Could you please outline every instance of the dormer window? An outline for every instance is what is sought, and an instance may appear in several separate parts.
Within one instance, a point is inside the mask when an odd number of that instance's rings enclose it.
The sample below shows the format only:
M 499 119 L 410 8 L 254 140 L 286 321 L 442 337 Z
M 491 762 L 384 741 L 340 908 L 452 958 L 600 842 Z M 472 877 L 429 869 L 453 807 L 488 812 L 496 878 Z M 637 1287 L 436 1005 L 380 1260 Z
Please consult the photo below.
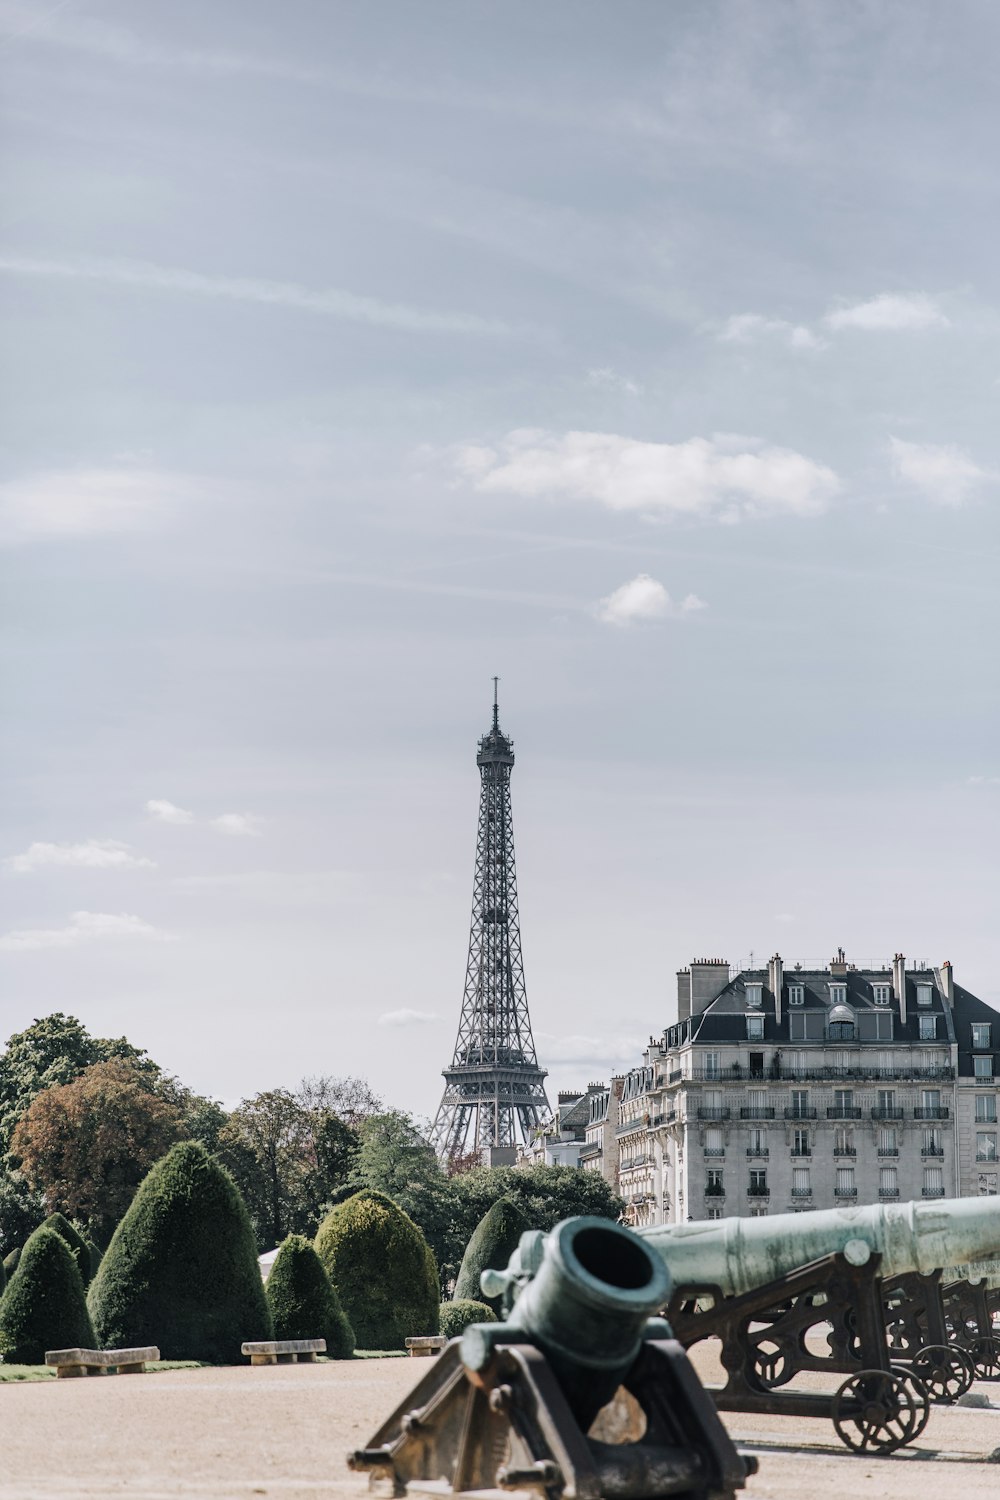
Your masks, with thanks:
M 764 1018 L 762 1014 L 746 1015 L 747 1040 L 763 1040 L 764 1034 Z
M 830 1009 L 828 1021 L 828 1036 L 830 1040 L 848 1041 L 855 1039 L 855 1027 L 853 1011 L 844 1003 L 837 1003 Z
M 746 1003 L 749 1008 L 760 1008 L 762 1005 L 762 985 L 758 983 L 752 983 L 745 986 Z
M 936 1016 L 919 1016 L 919 1039 L 922 1041 L 935 1040 L 937 1035 L 937 1020 Z
M 986 1051 L 991 1049 L 991 1023 L 972 1023 L 971 1027 L 972 1039 L 972 1049 L 979 1051 Z
M 891 997 L 891 987 L 887 984 L 875 984 L 873 987 L 873 1000 L 875 1005 L 889 1005 Z
M 804 1004 L 804 986 L 797 984 L 789 985 L 788 992 L 788 1002 L 790 1006 L 800 1006 Z
M 917 1003 L 920 1006 L 930 1006 L 932 1003 L 933 990 L 931 985 L 927 984 L 920 984 L 916 985 Z
M 847 988 L 845 984 L 835 984 L 830 984 L 830 995 L 831 1003 L 833 1006 L 846 1004 L 847 994 Z

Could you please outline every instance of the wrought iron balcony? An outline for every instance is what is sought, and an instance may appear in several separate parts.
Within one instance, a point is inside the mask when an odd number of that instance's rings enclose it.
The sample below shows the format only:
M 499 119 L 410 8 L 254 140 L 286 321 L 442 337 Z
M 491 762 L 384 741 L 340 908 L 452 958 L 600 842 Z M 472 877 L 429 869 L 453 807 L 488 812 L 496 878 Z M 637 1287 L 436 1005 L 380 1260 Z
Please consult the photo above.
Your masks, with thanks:
M 730 1108 L 697 1106 L 697 1118 L 700 1120 L 708 1120 L 712 1121 L 727 1120 L 730 1118 L 731 1114 Z
M 828 1119 L 852 1119 L 854 1120 L 862 1118 L 862 1111 L 860 1107 L 856 1106 L 837 1106 L 828 1107 L 826 1111 L 826 1115 Z
M 898 1199 L 900 1195 L 900 1191 L 898 1187 L 891 1188 L 883 1187 L 879 1187 L 879 1197 L 883 1199 Z
M 787 1120 L 814 1120 L 818 1118 L 818 1112 L 817 1108 L 805 1106 L 793 1106 L 784 1108 L 784 1118 Z
M 704 1157 L 725 1157 L 725 1147 L 705 1147 L 703 1153 Z
M 945 1189 L 943 1185 L 939 1187 L 930 1188 L 926 1187 L 922 1189 L 922 1197 L 927 1198 L 931 1198 L 944 1197 L 945 1193 Z
M 810 1158 L 812 1154 L 811 1148 L 802 1148 L 798 1149 L 793 1149 L 789 1152 L 791 1157 L 800 1158 Z
M 980 1163 L 991 1163 L 996 1164 L 1000 1159 L 996 1152 L 989 1154 L 984 1154 L 977 1152 L 975 1160 Z
M 943 1158 L 944 1154 L 943 1147 L 922 1147 L 920 1155 L 926 1158 Z
M 923 1106 L 915 1108 L 913 1114 L 915 1120 L 944 1120 L 950 1117 L 949 1107 L 944 1105 L 935 1105 L 933 1106 Z
M 740 1118 L 746 1120 L 770 1120 L 775 1118 L 776 1111 L 774 1107 L 762 1106 L 744 1106 L 740 1108 Z
M 810 1198 L 814 1195 L 811 1187 L 794 1187 L 790 1190 L 792 1199 Z
M 835 1198 L 856 1198 L 858 1194 L 858 1187 L 835 1187 L 834 1194 Z
M 899 1157 L 899 1147 L 884 1147 L 877 1149 L 877 1157 Z
M 725 1190 L 723 1185 L 707 1184 L 704 1191 L 706 1197 L 725 1197 Z
M 768 1158 L 770 1154 L 768 1147 L 760 1147 L 758 1148 L 747 1148 L 746 1155 L 749 1158 Z
M 853 1158 L 857 1156 L 857 1148 L 852 1146 L 850 1147 L 834 1147 L 833 1154 L 834 1157 L 846 1157 Z
M 750 1185 L 747 1190 L 747 1196 L 753 1198 L 766 1198 L 770 1196 L 770 1188 L 765 1185 Z
M 904 1111 L 902 1107 L 896 1106 L 876 1106 L 871 1109 L 871 1118 L 874 1120 L 902 1120 L 904 1117 Z

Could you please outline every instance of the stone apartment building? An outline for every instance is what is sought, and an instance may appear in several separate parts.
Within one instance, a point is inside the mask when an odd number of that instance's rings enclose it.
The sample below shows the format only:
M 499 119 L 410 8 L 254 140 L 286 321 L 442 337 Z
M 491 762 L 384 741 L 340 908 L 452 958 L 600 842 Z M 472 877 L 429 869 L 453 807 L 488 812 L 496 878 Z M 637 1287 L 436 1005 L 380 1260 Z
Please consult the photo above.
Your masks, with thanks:
M 907 968 L 902 954 L 884 969 L 858 969 L 840 951 L 826 969 L 787 968 L 777 954 L 765 968 L 733 973 L 723 960 L 697 960 L 678 974 L 678 1021 L 649 1043 L 640 1066 L 590 1094 L 582 1167 L 601 1171 L 626 1201 L 628 1222 L 641 1224 L 830 1207 L 844 1204 L 997 1193 L 1000 1014 L 955 983 L 952 966 Z
M 561 1165 L 578 1167 L 585 1142 L 590 1113 L 590 1101 L 593 1096 L 605 1092 L 603 1083 L 590 1083 L 586 1090 L 560 1091 L 552 1118 L 539 1128 L 532 1140 L 522 1147 L 518 1156 L 518 1165 L 528 1167 L 538 1165 Z

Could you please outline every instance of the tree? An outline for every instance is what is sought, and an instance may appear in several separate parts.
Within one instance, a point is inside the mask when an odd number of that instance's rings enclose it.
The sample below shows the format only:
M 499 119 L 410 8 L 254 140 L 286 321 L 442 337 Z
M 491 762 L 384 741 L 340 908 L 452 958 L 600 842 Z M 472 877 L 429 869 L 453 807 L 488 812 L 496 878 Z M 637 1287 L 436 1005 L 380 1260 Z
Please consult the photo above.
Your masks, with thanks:
M 365 1120 L 385 1109 L 383 1101 L 373 1092 L 365 1079 L 351 1076 L 340 1078 L 323 1075 L 302 1079 L 297 1096 L 303 1107 L 312 1114 L 335 1115 L 356 1132 Z
M 244 1101 L 231 1114 L 219 1135 L 218 1156 L 230 1170 L 242 1191 L 261 1243 L 279 1245 L 289 1230 L 295 1227 L 306 1190 L 306 1181 L 311 1163 L 312 1131 L 308 1115 L 293 1094 L 285 1090 L 271 1090 Z
M 7 1363 L 42 1364 L 46 1350 L 61 1348 L 94 1347 L 96 1342 L 77 1262 L 62 1236 L 51 1229 L 43 1227 L 34 1232 L 25 1245 L 18 1271 L 0 1301 L 0 1354 Z
M 336 1359 L 350 1359 L 355 1345 L 354 1334 L 331 1281 L 313 1246 L 302 1235 L 292 1235 L 287 1238 L 280 1249 L 267 1280 L 265 1291 L 274 1324 L 275 1339 L 325 1339 L 327 1356 Z
M 456 1197 L 456 1225 L 461 1231 L 463 1244 L 467 1243 L 480 1219 L 499 1198 L 506 1197 L 519 1205 L 529 1227 L 548 1231 L 564 1218 L 587 1214 L 616 1220 L 625 1207 L 599 1173 L 561 1166 L 538 1166 L 526 1169 L 499 1167 L 473 1170 L 453 1179 L 451 1185 Z
M 369 1117 L 360 1127 L 361 1142 L 352 1177 L 355 1186 L 383 1193 L 397 1203 L 420 1228 L 434 1252 L 443 1280 L 448 1280 L 453 1276 L 466 1242 L 455 1231 L 455 1197 L 451 1183 L 442 1169 L 432 1147 L 409 1114 L 394 1110 Z
M 231 1177 L 199 1142 L 178 1143 L 148 1173 L 115 1233 L 91 1286 L 88 1302 L 98 1335 L 105 1347 L 156 1344 L 166 1359 L 200 1359 L 218 1364 L 238 1361 L 242 1341 L 272 1338 L 272 1324 L 258 1267 L 256 1246 L 247 1210 Z
M 145 1172 L 185 1133 L 177 1108 L 149 1090 L 146 1074 L 137 1070 L 132 1059 L 118 1058 L 90 1066 L 71 1083 L 51 1086 L 38 1094 L 15 1128 L 10 1149 L 28 1184 L 42 1194 L 46 1207 L 83 1221 L 99 1242 L 104 1243 L 127 1208 Z
M 440 1304 L 440 1333 L 450 1340 L 460 1336 L 464 1328 L 474 1323 L 498 1322 L 497 1316 L 492 1307 L 481 1301 L 457 1298 Z
M 402 1349 L 407 1337 L 437 1333 L 439 1314 L 438 1276 L 429 1247 L 418 1227 L 400 1207 L 381 1192 L 361 1191 L 332 1209 L 317 1233 L 315 1248 L 333 1284 L 361 1349 Z
M 501 1313 L 501 1298 L 485 1298 L 480 1287 L 480 1275 L 486 1269 L 505 1270 L 522 1234 L 530 1226 L 522 1208 L 513 1199 L 501 1198 L 490 1207 L 474 1231 L 465 1250 L 455 1287 L 455 1300 L 466 1299 L 486 1302 L 496 1315 Z

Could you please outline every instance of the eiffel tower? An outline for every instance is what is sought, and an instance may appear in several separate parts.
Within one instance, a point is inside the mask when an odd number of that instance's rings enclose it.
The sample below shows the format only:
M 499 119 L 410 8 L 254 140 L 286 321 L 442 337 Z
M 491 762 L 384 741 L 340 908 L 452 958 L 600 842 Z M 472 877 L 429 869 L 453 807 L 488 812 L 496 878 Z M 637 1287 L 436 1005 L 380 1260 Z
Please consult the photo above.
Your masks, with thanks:
M 490 1147 L 513 1148 L 551 1114 L 544 1088 L 545 1070 L 538 1067 L 527 1004 L 521 952 L 509 776 L 514 763 L 513 743 L 499 727 L 497 681 L 495 677 L 492 728 L 479 742 L 477 758 L 481 784 L 470 940 L 462 1011 L 452 1064 L 443 1071 L 445 1087 L 431 1136 L 439 1156 L 445 1160 L 473 1151 L 483 1152 L 485 1161 Z

